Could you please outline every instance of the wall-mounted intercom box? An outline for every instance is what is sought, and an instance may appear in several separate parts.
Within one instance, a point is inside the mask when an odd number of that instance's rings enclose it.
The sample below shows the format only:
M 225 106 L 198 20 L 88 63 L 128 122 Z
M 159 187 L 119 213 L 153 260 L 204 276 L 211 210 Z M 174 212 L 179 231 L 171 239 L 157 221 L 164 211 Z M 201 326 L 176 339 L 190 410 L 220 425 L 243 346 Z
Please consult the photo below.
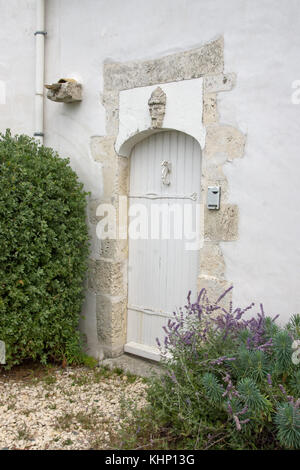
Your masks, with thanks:
M 220 201 L 221 187 L 219 186 L 209 186 L 207 192 L 207 208 L 211 210 L 218 210 L 220 207 Z

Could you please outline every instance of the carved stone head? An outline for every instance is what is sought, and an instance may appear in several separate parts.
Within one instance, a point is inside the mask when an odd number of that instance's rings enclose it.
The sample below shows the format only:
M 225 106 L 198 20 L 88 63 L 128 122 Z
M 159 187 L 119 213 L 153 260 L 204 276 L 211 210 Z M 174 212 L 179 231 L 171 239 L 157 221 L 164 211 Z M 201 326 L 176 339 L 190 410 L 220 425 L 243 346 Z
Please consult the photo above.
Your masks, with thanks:
M 166 95 L 163 90 L 159 87 L 157 87 L 152 93 L 148 102 L 150 115 L 151 117 L 151 124 L 153 128 L 160 128 L 162 127 L 165 114 L 166 104 Z

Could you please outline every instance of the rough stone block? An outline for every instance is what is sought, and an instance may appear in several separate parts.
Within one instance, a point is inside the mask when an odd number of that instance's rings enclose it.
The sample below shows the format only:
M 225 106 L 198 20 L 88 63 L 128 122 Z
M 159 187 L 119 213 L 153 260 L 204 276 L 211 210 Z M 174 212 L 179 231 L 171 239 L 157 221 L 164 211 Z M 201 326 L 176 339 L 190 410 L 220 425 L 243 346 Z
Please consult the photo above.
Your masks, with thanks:
M 68 79 L 65 80 L 63 79 L 56 83 L 50 85 L 46 85 L 46 88 L 48 88 L 47 97 L 49 99 L 52 101 L 62 103 L 69 103 L 80 102 L 82 99 L 82 85 L 74 80 L 72 82 Z
M 207 93 L 215 93 L 225 91 L 230 91 L 235 86 L 236 82 L 236 74 L 232 73 L 228 73 L 230 74 L 221 74 L 205 76 L 204 79 L 204 91 Z
M 106 110 L 106 130 L 109 135 L 118 135 L 119 101 L 119 91 L 139 87 L 148 86 L 160 83 L 164 83 L 199 78 L 206 74 L 219 74 L 223 72 L 224 64 L 224 41 L 222 36 L 216 40 L 192 50 L 169 55 L 159 59 L 154 60 L 123 63 L 106 63 L 103 70 L 104 80 L 104 91 L 102 97 L 102 102 Z
M 97 295 L 96 302 L 96 311 L 97 323 L 98 339 L 107 343 L 115 343 L 121 340 L 125 342 L 126 336 L 126 322 L 127 314 L 126 299 L 115 302 L 109 297 L 102 295 Z
M 231 126 L 219 125 L 213 125 L 208 126 L 207 129 L 205 151 L 206 158 L 210 158 L 215 155 L 219 153 L 227 155 L 227 159 L 230 160 L 241 157 L 243 157 L 246 138 L 244 134 L 239 130 Z
M 90 199 L 88 202 L 88 219 L 91 224 L 96 225 L 100 218 L 96 214 L 97 208 L 103 201 L 99 199 Z
M 99 136 L 91 138 L 91 152 L 94 160 L 102 164 L 103 188 L 103 200 L 110 200 L 115 187 L 118 168 L 118 157 L 115 151 L 114 146 L 115 138 L 110 136 L 106 137 L 100 137 Z
M 237 240 L 238 236 L 238 206 L 230 204 L 221 204 L 220 210 L 208 210 L 206 207 L 204 210 L 204 241 L 230 241 Z
M 198 293 L 201 289 L 205 288 L 207 293 L 208 298 L 212 303 L 217 301 L 222 294 L 233 284 L 225 280 L 220 280 L 216 278 L 207 276 L 200 276 L 197 283 Z M 229 291 L 227 295 L 219 302 L 220 307 L 223 308 L 228 309 L 232 300 L 232 291 Z
M 202 165 L 203 171 L 207 177 L 207 178 L 212 179 L 221 179 L 225 178 L 224 172 L 223 171 L 223 167 L 227 160 L 227 156 L 226 153 L 217 153 L 212 156 L 213 157 L 203 159 L 203 163 Z
M 203 124 L 206 124 L 205 125 L 217 122 L 219 118 L 219 116 L 217 108 L 217 98 L 215 93 L 205 93 L 203 99 Z
M 102 260 L 90 260 L 89 272 L 88 276 L 89 282 L 89 287 L 96 292 L 109 295 L 116 296 L 123 296 L 126 294 L 127 274 L 127 262 L 117 262 L 109 260 Z
M 211 244 L 205 243 L 200 252 L 200 271 L 201 275 L 213 276 L 221 280 L 225 280 L 225 262 L 223 256 L 222 251 L 218 244 Z
M 101 163 L 109 161 L 114 160 L 116 156 L 115 147 L 114 149 L 115 140 L 115 136 L 93 136 L 91 139 L 91 152 L 94 160 Z
M 127 260 L 128 254 L 128 245 L 127 240 L 113 240 L 108 239 L 104 240 L 101 240 L 100 252 L 100 256 L 103 258 L 107 258 L 111 260 L 119 261 L 123 261 Z
M 117 173 L 115 189 L 118 195 L 123 195 L 127 196 L 129 193 L 129 159 L 126 157 L 117 157 L 117 163 L 116 161 L 117 169 Z
M 119 107 L 119 88 L 115 88 L 114 90 L 109 90 L 105 88 L 102 97 L 102 103 L 105 108 L 106 112 L 106 131 L 108 135 L 118 135 L 118 129 Z
M 100 259 L 101 240 L 98 237 L 96 231 L 96 225 L 92 224 L 89 224 L 88 229 L 89 227 L 90 245 L 90 259 L 97 260 L 95 259 Z
M 224 62 L 223 52 L 224 46 L 223 36 L 216 40 L 206 44 L 201 47 L 188 51 L 172 54 L 156 60 L 152 60 L 141 62 L 115 63 L 108 63 L 104 65 L 104 86 L 105 92 L 116 89 L 121 90 L 144 86 L 189 79 L 198 78 L 206 74 L 215 74 L 223 72 Z M 109 100 L 104 96 L 103 101 L 107 104 Z

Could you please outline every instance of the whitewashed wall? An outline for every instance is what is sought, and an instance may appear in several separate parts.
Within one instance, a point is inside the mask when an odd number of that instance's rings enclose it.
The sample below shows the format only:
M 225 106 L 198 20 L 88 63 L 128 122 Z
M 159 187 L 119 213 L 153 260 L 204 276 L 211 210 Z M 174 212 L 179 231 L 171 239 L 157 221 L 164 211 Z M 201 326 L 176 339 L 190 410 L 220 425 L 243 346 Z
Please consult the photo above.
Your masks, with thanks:
M 103 62 L 155 58 L 196 47 L 223 34 L 225 39 L 225 71 L 237 73 L 237 86 L 232 92 L 220 94 L 221 122 L 239 127 L 247 136 L 245 158 L 227 164 L 226 170 L 231 190 L 231 202 L 240 205 L 240 234 L 238 242 L 222 243 L 227 267 L 227 278 L 235 284 L 234 301 L 242 304 L 252 301 L 264 303 L 267 312 L 281 315 L 285 321 L 291 313 L 300 312 L 299 276 L 300 256 L 300 204 L 299 189 L 300 165 L 299 147 L 300 141 L 300 105 L 291 104 L 292 82 L 300 78 L 300 0 L 190 0 L 56 0 L 47 0 L 46 81 L 51 83 L 61 77 L 74 77 L 82 81 L 84 88 L 83 103 L 68 105 L 45 101 L 45 144 L 54 147 L 63 155 L 70 156 L 72 164 L 95 199 L 102 194 L 102 177 L 100 164 L 94 162 L 90 154 L 90 138 L 95 135 L 105 135 L 105 115 L 101 100 Z M 0 80 L 5 81 L 5 102 L 0 101 L 0 130 L 10 127 L 15 132 L 33 134 L 35 0 L 0 0 Z M 94 298 L 88 298 L 89 332 L 94 331 Z
M 33 34 L 35 25 L 35 1 L 31 0 L 12 0 L 8 2 L 4 0 L 0 0 L 0 87 L 1 91 L 0 96 L 0 132 L 10 127 L 13 133 L 19 133 L 24 132 L 32 135 L 34 122 L 34 102 L 33 97 L 35 86 L 34 80 L 35 74 L 35 43 Z

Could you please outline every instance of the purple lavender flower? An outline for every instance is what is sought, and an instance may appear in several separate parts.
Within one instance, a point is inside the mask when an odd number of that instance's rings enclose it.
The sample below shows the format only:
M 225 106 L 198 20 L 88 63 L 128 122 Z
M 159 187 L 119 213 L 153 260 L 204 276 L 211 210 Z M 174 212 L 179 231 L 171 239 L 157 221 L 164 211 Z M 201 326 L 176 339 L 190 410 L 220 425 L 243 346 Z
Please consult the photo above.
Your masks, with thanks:
M 241 431 L 241 425 L 239 419 L 236 415 L 233 416 L 236 426 L 237 430 L 240 431 Z
M 267 377 L 267 381 L 270 387 L 272 387 L 272 379 L 270 374 L 268 372 Z
M 171 380 L 174 384 L 179 385 L 176 377 L 174 372 L 173 370 L 171 374 L 168 370 L 167 373 L 167 374 Z
M 248 418 L 244 420 L 240 420 L 239 417 L 240 416 L 244 414 L 248 411 L 248 407 L 246 406 L 240 411 L 233 414 L 233 411 L 231 406 L 229 402 L 228 403 L 228 408 L 230 415 L 232 415 L 234 421 L 236 426 L 237 431 L 241 431 L 241 425 L 247 423 L 251 420 Z
M 250 350 L 258 350 L 264 352 L 268 352 L 273 346 L 272 338 L 269 338 L 266 333 L 266 319 L 262 303 L 260 306 L 260 310 L 256 317 L 247 320 L 243 318 L 246 312 L 253 308 L 254 304 L 252 303 L 243 309 L 239 308 L 233 309 L 231 300 L 228 309 L 218 305 L 232 289 L 232 285 L 218 298 L 216 302 L 210 302 L 205 289 L 200 290 L 196 303 L 191 303 L 191 292 L 188 293 L 187 302 L 184 307 L 173 313 L 173 319 L 169 319 L 167 324 L 163 327 L 165 334 L 165 338 L 164 342 L 165 348 L 170 350 L 180 345 L 191 350 L 191 355 L 196 357 L 199 343 L 209 341 L 211 332 L 218 333 L 220 332 L 224 341 L 228 337 L 233 340 L 237 340 L 242 331 L 247 331 L 248 335 L 246 343 L 246 347 Z M 226 361 L 234 361 L 236 358 L 223 357 L 211 361 L 211 365 L 221 365 Z
M 231 380 L 231 378 L 229 374 L 227 373 L 223 379 L 226 384 L 227 382 L 227 386 L 225 391 L 222 395 L 223 397 L 228 396 L 228 397 L 230 400 L 234 397 L 238 397 L 239 395 L 238 391 L 235 388 Z
M 233 286 L 231 286 L 227 289 L 226 289 L 224 293 L 217 299 L 216 304 L 217 304 L 230 292 L 233 288 Z
M 236 413 L 237 417 L 238 416 L 245 414 L 248 410 L 248 406 L 246 405 L 242 410 Z
M 247 419 L 240 421 L 240 424 L 245 424 L 251 421 L 250 420 L 248 417 Z
M 271 337 L 267 342 L 257 347 L 258 350 L 264 351 L 273 346 L 273 340 Z
M 223 364 L 224 361 L 231 361 L 231 362 L 236 360 L 236 358 L 234 357 L 231 358 L 226 356 L 222 356 L 224 357 L 221 357 L 211 361 L 210 364 L 213 365 L 219 365 Z

